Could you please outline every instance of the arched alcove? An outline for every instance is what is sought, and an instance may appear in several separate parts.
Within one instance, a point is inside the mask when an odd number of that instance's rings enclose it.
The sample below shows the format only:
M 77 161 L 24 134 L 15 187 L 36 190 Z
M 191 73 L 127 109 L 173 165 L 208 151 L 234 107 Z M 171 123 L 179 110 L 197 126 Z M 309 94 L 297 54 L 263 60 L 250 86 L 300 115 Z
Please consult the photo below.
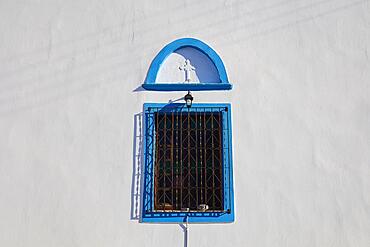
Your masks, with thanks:
M 147 90 L 168 91 L 185 91 L 190 90 L 194 91 L 205 90 L 228 90 L 232 88 L 232 86 L 229 82 L 224 65 L 221 59 L 213 49 L 203 42 L 199 40 L 191 38 L 183 38 L 172 42 L 164 47 L 153 60 L 149 69 L 145 81 L 142 86 Z
M 157 75 L 156 79 L 156 83 L 171 83 L 186 82 L 185 72 L 181 69 L 187 59 L 195 69 L 188 72 L 192 83 L 221 83 L 221 81 L 217 69 L 209 57 L 199 50 L 192 47 L 184 47 L 175 51 L 168 56 L 163 63 L 160 68 Z

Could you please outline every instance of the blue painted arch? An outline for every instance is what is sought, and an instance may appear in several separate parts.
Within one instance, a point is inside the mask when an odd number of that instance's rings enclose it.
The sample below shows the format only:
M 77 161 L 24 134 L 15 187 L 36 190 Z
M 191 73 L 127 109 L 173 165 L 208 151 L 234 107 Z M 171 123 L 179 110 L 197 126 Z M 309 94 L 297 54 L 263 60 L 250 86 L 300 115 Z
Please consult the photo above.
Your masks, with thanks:
M 163 91 L 190 91 L 213 90 L 228 90 L 232 89 L 232 85 L 228 80 L 228 79 L 225 67 L 221 59 L 217 53 L 209 46 L 205 43 L 197 39 L 191 38 L 183 38 L 174 41 L 165 46 L 157 55 L 152 62 L 150 66 L 145 80 L 142 86 L 143 88 L 148 90 Z M 212 62 L 215 66 L 218 72 L 220 82 L 216 82 L 185 83 L 180 82 L 162 83 L 156 83 L 157 75 L 161 66 L 168 56 L 173 53 L 174 53 L 177 49 L 188 47 L 194 48 L 205 54 Z

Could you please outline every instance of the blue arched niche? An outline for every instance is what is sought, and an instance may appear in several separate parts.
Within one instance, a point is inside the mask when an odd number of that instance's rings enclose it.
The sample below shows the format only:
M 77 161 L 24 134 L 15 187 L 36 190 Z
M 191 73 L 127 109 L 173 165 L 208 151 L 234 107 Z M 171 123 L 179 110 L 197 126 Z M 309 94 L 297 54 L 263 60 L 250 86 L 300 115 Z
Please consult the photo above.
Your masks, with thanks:
M 145 90 L 166 91 L 190 91 L 213 90 L 229 90 L 233 87 L 228 80 L 228 79 L 225 67 L 221 59 L 217 53 L 209 46 L 203 42 L 197 39 L 191 38 L 183 38 L 174 41 L 165 46 L 157 55 L 152 62 L 149 69 L 145 80 L 142 86 Z M 173 53 L 180 49 L 186 47 L 195 48 L 206 55 L 213 63 L 217 70 L 220 81 L 218 82 L 185 83 L 181 82 L 161 83 L 156 82 L 157 76 L 161 66 L 168 56 Z

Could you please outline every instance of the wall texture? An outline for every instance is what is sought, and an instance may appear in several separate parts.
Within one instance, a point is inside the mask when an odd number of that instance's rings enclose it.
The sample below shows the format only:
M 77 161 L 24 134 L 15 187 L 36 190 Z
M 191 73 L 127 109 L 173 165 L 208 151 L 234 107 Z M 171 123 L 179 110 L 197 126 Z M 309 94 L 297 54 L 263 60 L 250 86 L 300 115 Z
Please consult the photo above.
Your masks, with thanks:
M 183 234 L 179 225 L 140 224 L 136 219 L 136 174 L 138 143 L 138 117 L 144 102 L 166 102 L 182 97 L 184 93 L 145 92 L 138 88 L 144 79 L 151 60 L 166 43 L 181 37 L 195 37 L 211 45 L 222 57 L 234 89 L 228 92 L 194 92 L 195 102 L 231 102 L 233 106 L 234 158 L 236 223 L 223 225 L 191 225 L 189 246 L 337 246 L 370 247 L 370 2 L 366 0 L 239 0 L 209 1 L 77 0 L 0 0 L 0 246 L 90 246 L 183 246 Z

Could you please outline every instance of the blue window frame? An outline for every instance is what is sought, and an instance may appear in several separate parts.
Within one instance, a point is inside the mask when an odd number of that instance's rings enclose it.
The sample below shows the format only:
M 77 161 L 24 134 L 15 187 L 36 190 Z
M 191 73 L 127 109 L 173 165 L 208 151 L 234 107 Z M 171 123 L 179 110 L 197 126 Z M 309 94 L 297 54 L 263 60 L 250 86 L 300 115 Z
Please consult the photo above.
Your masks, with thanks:
M 144 148 L 144 159 L 143 178 L 141 212 L 141 222 L 164 223 L 181 223 L 186 221 L 195 223 L 197 222 L 202 223 L 226 223 L 234 221 L 234 205 L 232 155 L 232 140 L 231 105 L 226 103 L 208 104 L 193 104 L 191 108 L 187 108 L 184 104 L 180 103 L 172 104 L 150 103 L 144 103 L 144 138 L 143 142 Z M 204 209 L 200 210 L 180 207 L 173 210 L 175 208 L 167 208 L 164 205 L 161 211 L 156 202 L 155 194 L 158 183 L 155 186 L 156 175 L 159 171 L 155 170 L 156 162 L 156 156 L 159 156 L 157 149 L 160 141 L 158 139 L 159 133 L 156 133 L 158 129 L 158 118 L 159 114 L 172 114 L 172 118 L 176 114 L 188 114 L 188 116 L 200 113 L 212 115 L 216 114 L 220 120 L 219 123 L 220 142 L 216 142 L 219 146 L 220 156 L 220 184 L 222 188 L 222 203 L 215 207 L 209 206 L 213 210 Z M 213 199 L 213 206 L 215 206 L 215 199 Z M 205 169 L 208 169 L 205 162 Z M 215 181 L 213 177 L 213 186 Z M 212 123 L 212 131 L 213 129 L 213 121 Z

